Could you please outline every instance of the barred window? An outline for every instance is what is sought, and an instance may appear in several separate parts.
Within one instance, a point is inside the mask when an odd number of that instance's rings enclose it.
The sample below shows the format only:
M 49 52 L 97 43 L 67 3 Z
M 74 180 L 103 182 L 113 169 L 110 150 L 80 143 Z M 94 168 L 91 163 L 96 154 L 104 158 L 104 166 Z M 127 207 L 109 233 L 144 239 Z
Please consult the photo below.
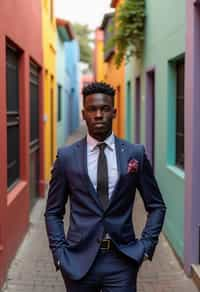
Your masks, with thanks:
M 16 183 L 19 178 L 20 174 L 20 154 L 19 150 L 20 146 L 20 129 L 19 124 L 20 126 L 19 101 L 19 52 L 13 47 L 7 44 L 6 51 L 6 78 L 7 100 L 7 187 L 9 188 Z

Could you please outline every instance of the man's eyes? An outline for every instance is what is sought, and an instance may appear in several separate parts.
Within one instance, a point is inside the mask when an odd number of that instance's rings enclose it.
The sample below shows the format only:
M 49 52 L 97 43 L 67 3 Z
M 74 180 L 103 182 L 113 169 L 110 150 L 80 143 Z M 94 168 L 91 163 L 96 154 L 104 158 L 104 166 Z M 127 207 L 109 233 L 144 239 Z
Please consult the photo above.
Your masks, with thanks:
M 109 106 L 105 106 L 99 109 L 94 107 L 88 107 L 87 110 L 89 112 L 95 112 L 99 110 L 102 111 L 106 112 L 111 111 L 111 108 Z

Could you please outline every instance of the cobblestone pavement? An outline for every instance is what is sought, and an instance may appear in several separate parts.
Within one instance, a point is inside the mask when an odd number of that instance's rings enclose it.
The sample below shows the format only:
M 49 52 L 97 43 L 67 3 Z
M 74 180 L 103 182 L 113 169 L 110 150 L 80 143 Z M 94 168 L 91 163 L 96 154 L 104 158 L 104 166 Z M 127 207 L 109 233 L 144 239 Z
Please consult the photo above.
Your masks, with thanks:
M 59 272 L 56 272 L 48 246 L 44 223 L 44 211 L 46 200 L 44 199 L 39 199 L 34 208 L 31 214 L 29 230 L 17 253 L 17 254 L 10 267 L 6 281 L 2 292 L 64 292 L 65 290 L 63 282 Z M 167 242 L 162 234 L 160 238 L 160 242 L 156 250 L 154 258 L 152 262 L 145 262 L 140 269 L 138 283 L 138 292 L 199 292 L 192 280 L 187 277 L 175 257 Z M 134 210 L 134 220 L 137 232 L 140 231 L 144 223 L 145 214 L 142 202 L 137 194 L 135 209 Z M 72 143 L 83 135 L 85 128 L 81 127 L 68 141 L 68 143 Z M 66 222 L 68 222 L 68 218 L 66 218 Z

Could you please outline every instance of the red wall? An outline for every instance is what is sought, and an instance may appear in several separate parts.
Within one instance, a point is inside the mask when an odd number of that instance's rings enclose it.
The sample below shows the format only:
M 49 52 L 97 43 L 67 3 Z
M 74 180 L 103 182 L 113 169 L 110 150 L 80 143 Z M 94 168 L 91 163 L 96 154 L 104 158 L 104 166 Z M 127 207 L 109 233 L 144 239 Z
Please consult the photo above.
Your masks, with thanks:
M 43 109 L 42 86 L 43 76 L 42 72 L 43 68 L 42 45 L 41 12 L 41 0 L 1 0 L 0 17 L 0 288 L 5 280 L 8 267 L 15 253 L 27 230 L 29 222 L 29 158 L 29 66 L 30 58 L 41 67 L 40 79 L 41 83 L 40 90 L 40 173 L 40 195 L 44 195 L 43 174 L 43 132 L 42 121 Z M 20 151 L 21 156 L 20 167 L 20 182 L 13 188 L 11 192 L 7 193 L 7 159 L 6 114 L 6 39 L 8 39 L 22 51 L 20 62 L 20 142 L 21 146 Z

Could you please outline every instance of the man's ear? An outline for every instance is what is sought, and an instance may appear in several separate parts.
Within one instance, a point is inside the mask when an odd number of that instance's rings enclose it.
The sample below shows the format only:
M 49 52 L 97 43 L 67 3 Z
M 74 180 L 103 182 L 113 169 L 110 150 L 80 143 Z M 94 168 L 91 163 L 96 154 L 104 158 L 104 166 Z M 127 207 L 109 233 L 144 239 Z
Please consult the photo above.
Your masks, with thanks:
M 85 120 L 85 112 L 83 108 L 81 112 L 82 112 L 82 119 Z
M 113 118 L 116 118 L 117 113 L 117 109 L 115 107 L 113 110 Z

